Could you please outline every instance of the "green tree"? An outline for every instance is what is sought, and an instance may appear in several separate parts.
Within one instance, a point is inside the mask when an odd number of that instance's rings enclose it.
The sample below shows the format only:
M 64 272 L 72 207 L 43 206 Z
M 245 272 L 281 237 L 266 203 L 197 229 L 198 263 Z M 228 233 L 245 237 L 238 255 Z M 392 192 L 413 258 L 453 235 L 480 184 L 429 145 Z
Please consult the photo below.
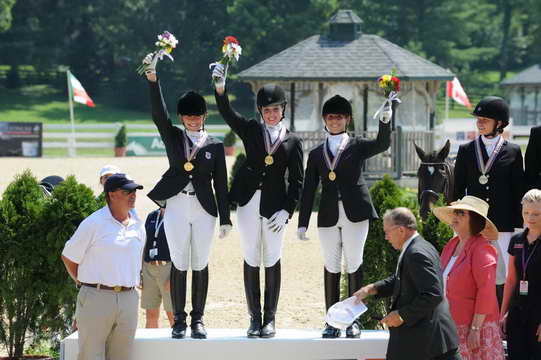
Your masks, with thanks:
M 11 10 L 14 5 L 16 1 L 17 0 L 0 0 L 0 33 L 9 29 L 11 25 L 12 17 Z
M 65 335 L 73 316 L 76 290 L 60 259 L 60 255 L 65 243 L 83 219 L 98 208 L 92 192 L 89 188 L 76 182 L 74 177 L 70 177 L 64 182 L 55 188 L 52 197 L 45 197 L 35 177 L 28 170 L 16 178 L 6 189 L 0 201 L 0 285 L 0 341 L 11 357 L 20 358 L 29 342 L 57 339 Z

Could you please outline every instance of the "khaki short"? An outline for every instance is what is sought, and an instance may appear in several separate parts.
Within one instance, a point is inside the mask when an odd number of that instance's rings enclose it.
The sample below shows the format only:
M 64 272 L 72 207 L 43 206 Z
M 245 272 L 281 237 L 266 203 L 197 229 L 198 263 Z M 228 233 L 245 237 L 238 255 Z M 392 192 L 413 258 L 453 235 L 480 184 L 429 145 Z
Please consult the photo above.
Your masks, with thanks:
M 144 309 L 158 309 L 163 299 L 163 303 L 165 311 L 172 312 L 172 307 L 170 291 L 170 287 L 165 288 L 170 279 L 171 261 L 164 265 L 155 265 L 144 262 L 142 267 L 143 271 L 142 278 L 143 276 L 143 288 L 141 294 L 141 307 Z

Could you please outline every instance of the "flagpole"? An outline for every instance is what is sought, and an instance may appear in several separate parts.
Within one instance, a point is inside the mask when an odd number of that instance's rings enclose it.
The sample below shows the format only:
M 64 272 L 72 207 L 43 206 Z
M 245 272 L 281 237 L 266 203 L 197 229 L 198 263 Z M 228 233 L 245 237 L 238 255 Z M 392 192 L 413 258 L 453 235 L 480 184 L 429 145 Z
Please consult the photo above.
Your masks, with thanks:
M 68 153 L 70 157 L 75 157 L 76 155 L 76 142 L 75 137 L 74 114 L 74 109 L 72 97 L 73 91 L 71 84 L 70 77 L 70 73 L 69 69 L 67 70 L 66 71 L 68 88 L 69 108 L 70 112 L 71 132 L 71 136 L 68 147 Z

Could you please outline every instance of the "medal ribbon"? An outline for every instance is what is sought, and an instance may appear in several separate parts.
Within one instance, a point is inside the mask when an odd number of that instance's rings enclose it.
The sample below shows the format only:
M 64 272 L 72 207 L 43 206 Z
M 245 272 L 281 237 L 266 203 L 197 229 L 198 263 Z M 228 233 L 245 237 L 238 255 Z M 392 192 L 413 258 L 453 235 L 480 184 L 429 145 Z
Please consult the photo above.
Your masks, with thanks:
M 282 129 L 281 127 L 280 133 L 276 141 L 272 144 L 270 135 L 269 131 L 265 128 L 264 130 L 265 132 L 263 137 L 266 150 L 268 154 L 268 155 L 272 155 L 283 141 L 285 137 L 287 131 L 286 127 L 282 125 Z
M 196 142 L 194 142 L 194 146 L 190 152 L 189 145 L 189 141 L 188 136 L 187 136 L 185 131 L 183 132 L 184 138 L 184 146 L 185 154 L 187 161 L 187 162 L 191 162 L 201 148 L 202 148 L 206 141 L 208 137 L 208 134 L 205 130 L 199 140 Z
M 160 218 L 160 212 L 158 212 L 155 224 L 155 229 L 154 238 L 157 238 L 160 228 L 162 225 L 164 221 L 164 219 L 163 217 L 160 222 Z
M 347 136 L 343 136 L 342 140 L 335 156 L 332 161 L 331 163 L 331 161 L 328 154 L 328 144 L 327 146 L 328 138 L 324 143 L 324 147 L 323 149 L 325 161 L 330 171 L 334 171 L 335 168 L 346 146 L 349 141 L 349 136 L 345 135 Z
M 522 260 L 521 258 L 522 264 L 522 268 L 523 276 L 522 278 L 525 282 L 526 276 L 526 269 L 531 259 L 531 258 L 535 251 L 539 243 L 539 241 L 537 241 L 532 251 L 529 255 L 527 259 L 525 261 L 525 247 L 527 247 L 527 245 L 525 243 L 522 249 Z
M 480 142 L 480 136 L 475 139 L 476 156 L 478 164 L 479 171 L 484 175 L 489 172 L 496 158 L 502 147 L 505 140 L 501 136 L 495 148 L 492 153 L 489 157 L 488 162 L 485 164 L 483 159 Z

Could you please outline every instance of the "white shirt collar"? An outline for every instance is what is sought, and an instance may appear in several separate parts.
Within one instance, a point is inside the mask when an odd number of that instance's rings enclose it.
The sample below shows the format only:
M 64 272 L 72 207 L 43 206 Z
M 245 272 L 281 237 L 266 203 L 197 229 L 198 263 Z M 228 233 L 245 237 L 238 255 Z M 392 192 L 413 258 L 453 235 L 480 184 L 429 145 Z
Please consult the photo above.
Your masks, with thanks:
M 204 130 L 196 131 L 192 131 L 186 130 L 186 133 L 189 138 L 194 142 L 198 141 L 205 132 Z
M 347 133 L 347 132 L 344 133 L 335 135 L 328 133 L 326 137 L 327 137 L 329 149 L 333 155 L 336 155 L 336 153 L 343 139 L 349 137 Z
M 419 234 L 416 230 L 415 232 L 403 245 L 401 249 L 401 253 L 400 253 L 398 261 L 397 262 L 396 273 L 397 275 L 398 271 L 403 255 L 406 250 L 411 242 L 412 242 L 414 238 L 415 238 L 420 235 Z
M 484 136 L 481 136 L 481 138 L 485 146 L 494 145 L 499 141 L 500 135 L 499 135 L 492 138 L 488 138 Z
M 271 138 L 271 141 L 274 143 L 278 137 L 284 125 L 283 125 L 281 121 L 279 123 L 275 125 L 271 125 L 265 124 L 265 127 L 269 133 Z

